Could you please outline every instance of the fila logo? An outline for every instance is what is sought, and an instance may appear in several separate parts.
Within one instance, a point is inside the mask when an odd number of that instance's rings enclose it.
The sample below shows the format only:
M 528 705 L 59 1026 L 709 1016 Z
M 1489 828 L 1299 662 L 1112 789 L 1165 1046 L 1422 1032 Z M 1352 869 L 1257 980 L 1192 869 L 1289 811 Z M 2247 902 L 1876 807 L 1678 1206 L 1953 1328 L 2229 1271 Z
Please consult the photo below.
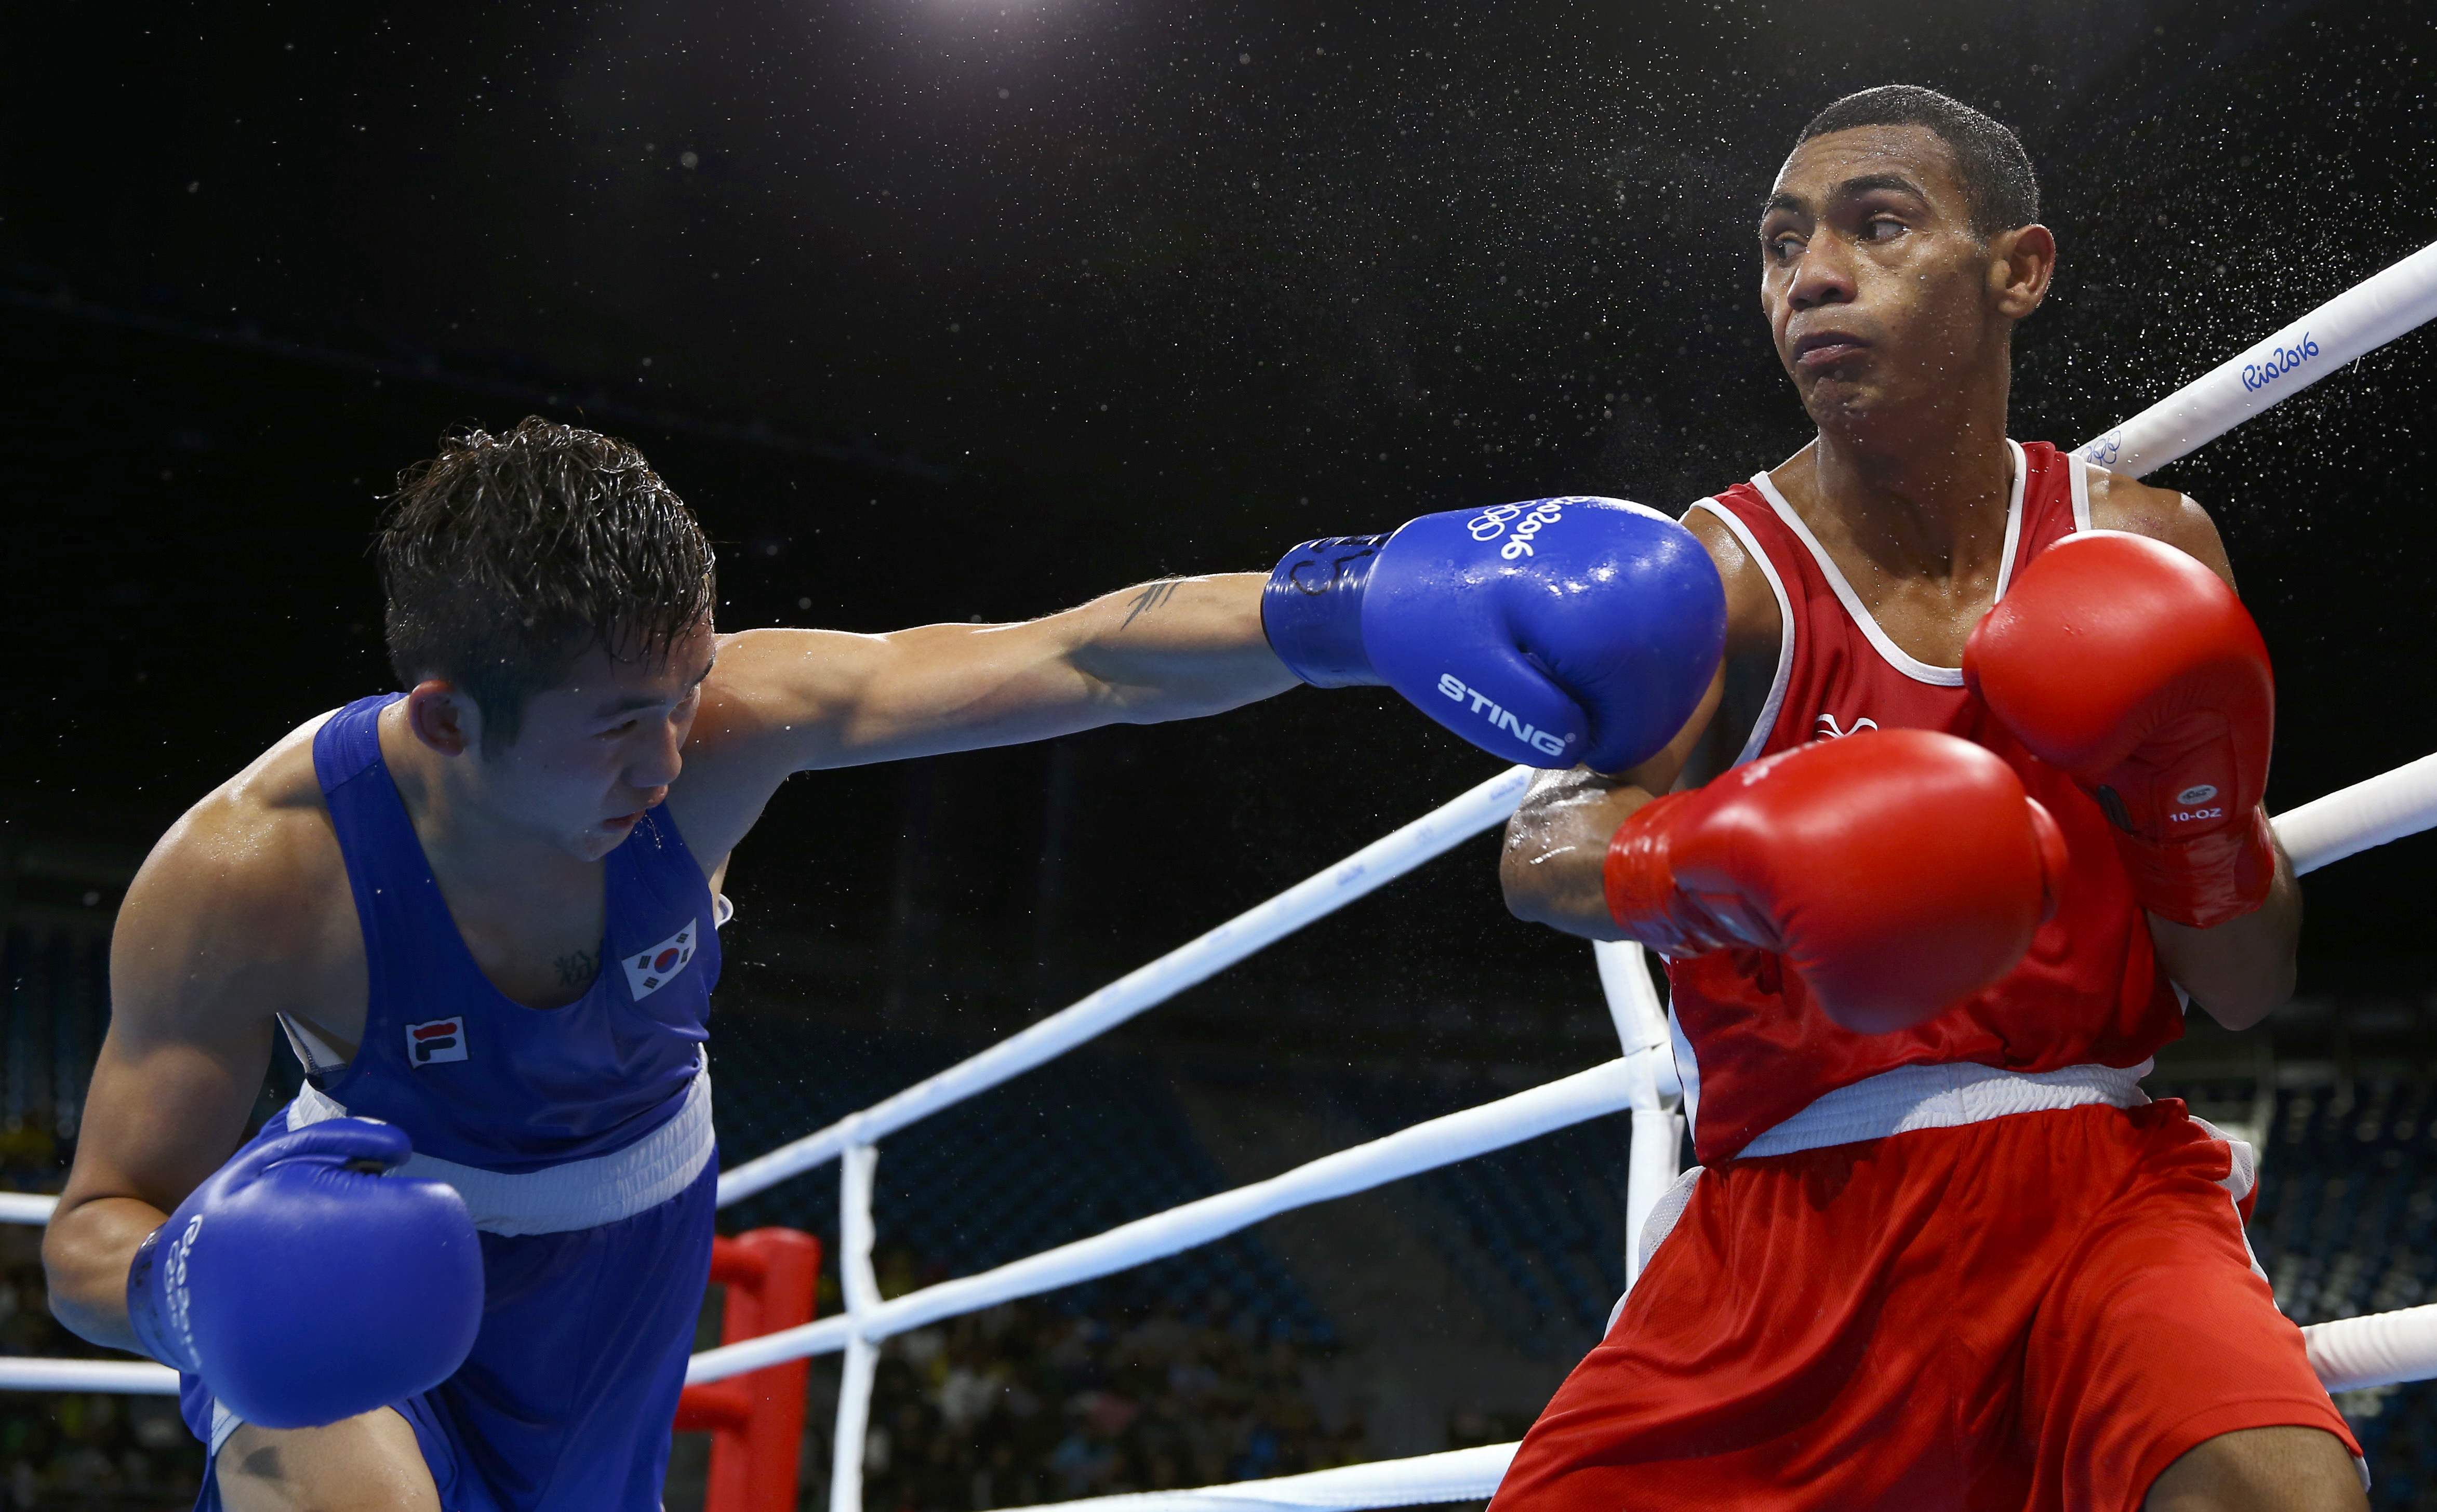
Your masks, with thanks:
M 406 1032 L 411 1064 L 419 1069 L 432 1064 L 465 1061 L 468 1057 L 463 1016 L 407 1025 Z
M 1867 717 L 1857 719 L 1850 728 L 1840 728 L 1833 714 L 1823 713 L 1817 717 L 1816 734 L 1822 739 L 1832 739 L 1857 733 L 1864 729 L 1879 729 L 1878 723 L 1874 720 Z
M 640 1000 L 657 991 L 682 971 L 694 956 L 698 935 L 698 921 L 690 921 L 674 935 L 649 948 L 622 958 L 622 963 L 634 999 Z

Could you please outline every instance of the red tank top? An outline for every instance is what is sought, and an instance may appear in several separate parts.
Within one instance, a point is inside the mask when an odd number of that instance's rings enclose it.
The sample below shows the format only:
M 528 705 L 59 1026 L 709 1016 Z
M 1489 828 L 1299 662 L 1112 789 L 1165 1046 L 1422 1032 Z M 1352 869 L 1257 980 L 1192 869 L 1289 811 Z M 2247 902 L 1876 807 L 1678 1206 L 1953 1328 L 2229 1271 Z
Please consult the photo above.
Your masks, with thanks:
M 2069 776 L 2029 756 L 1966 689 L 1960 669 L 1926 666 L 1889 640 L 1805 525 L 1763 475 L 1692 506 L 1720 516 L 1768 577 L 1784 621 L 1780 655 L 1769 698 L 1737 763 L 1867 728 L 1927 727 L 1972 740 L 2004 757 L 2060 825 L 2072 857 L 2058 912 L 2038 931 L 2023 963 L 1997 983 L 1907 1032 L 1867 1036 L 1841 1029 L 1810 1006 L 1803 984 L 1772 952 L 1721 950 L 1670 963 L 1671 1017 L 1698 1155 L 1707 1164 L 1732 1157 L 1753 1138 L 1832 1090 L 1906 1065 L 1966 1062 L 2029 1073 L 2091 1063 L 2132 1067 L 2182 1034 L 2182 1007 L 2162 969 L 2100 808 Z M 2031 556 L 2090 524 L 2087 464 L 2045 443 L 2011 443 L 2014 480 L 1998 595 Z

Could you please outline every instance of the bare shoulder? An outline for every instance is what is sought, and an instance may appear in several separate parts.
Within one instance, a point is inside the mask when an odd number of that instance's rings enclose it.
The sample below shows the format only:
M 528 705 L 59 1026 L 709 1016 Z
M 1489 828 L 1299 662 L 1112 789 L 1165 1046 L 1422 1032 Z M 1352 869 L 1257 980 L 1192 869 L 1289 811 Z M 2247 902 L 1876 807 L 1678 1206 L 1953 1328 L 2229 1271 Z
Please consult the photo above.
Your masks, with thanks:
M 2097 528 L 2142 535 L 2173 546 L 2199 560 L 2230 584 L 2234 583 L 2230 562 L 2214 521 L 2200 504 L 2177 491 L 2151 486 L 2130 478 L 2094 467 L 2089 476 L 2093 524 Z
M 886 637 L 829 631 L 770 628 L 723 634 L 683 751 L 684 771 L 669 795 L 669 810 L 710 876 L 721 873 L 728 853 L 753 826 L 770 797 L 792 773 L 827 763 L 824 756 L 839 747 L 846 714 L 881 670 L 888 650 Z
M 888 637 L 831 631 L 769 628 L 721 635 L 713 669 L 704 686 L 702 708 L 689 739 L 688 759 L 753 745 L 771 735 L 798 735 L 837 716 L 878 671 L 889 647 Z
M 324 1002 L 331 971 L 361 970 L 361 947 L 342 859 L 313 767 L 310 742 L 318 719 L 291 733 L 189 809 L 157 842 L 130 887 L 113 939 L 114 1008 L 167 1029 L 192 1012 L 217 1017 L 237 1003 L 250 1019 Z
M 1773 666 L 1779 652 L 1783 619 L 1775 589 L 1763 566 L 1756 561 L 1738 534 L 1712 510 L 1693 507 L 1683 515 L 1683 523 L 1705 547 L 1718 570 L 1724 586 L 1727 612 L 1727 656 L 1730 661 L 1749 654 L 1763 654 Z

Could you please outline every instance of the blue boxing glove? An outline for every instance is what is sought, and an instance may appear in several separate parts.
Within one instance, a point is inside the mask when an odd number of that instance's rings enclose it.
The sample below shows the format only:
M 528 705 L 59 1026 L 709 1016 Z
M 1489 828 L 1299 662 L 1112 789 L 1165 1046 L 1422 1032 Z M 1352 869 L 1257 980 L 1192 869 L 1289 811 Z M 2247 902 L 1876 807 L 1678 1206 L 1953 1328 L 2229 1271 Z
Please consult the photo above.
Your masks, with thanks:
M 1263 598 L 1263 623 L 1271 648 L 1297 676 L 1315 686 L 1388 685 L 1446 727 L 1499 757 L 1539 767 L 1622 773 L 1657 754 L 1691 718 L 1722 658 L 1726 616 L 1723 583 L 1703 545 L 1681 525 L 1639 504 L 1601 497 L 1557 497 L 1417 517 L 1389 535 L 1328 538 L 1295 547 L 1273 570 Z
M 478 1237 L 461 1196 L 447 1184 L 387 1175 L 412 1154 L 405 1133 L 384 1122 L 342 1117 L 267 1138 L 243 1151 L 203 1183 L 139 1246 L 130 1270 L 127 1297 L 133 1329 L 147 1354 L 202 1379 L 217 1399 L 240 1419 L 266 1428 L 320 1427 L 436 1385 L 455 1371 L 474 1345 L 485 1292 Z

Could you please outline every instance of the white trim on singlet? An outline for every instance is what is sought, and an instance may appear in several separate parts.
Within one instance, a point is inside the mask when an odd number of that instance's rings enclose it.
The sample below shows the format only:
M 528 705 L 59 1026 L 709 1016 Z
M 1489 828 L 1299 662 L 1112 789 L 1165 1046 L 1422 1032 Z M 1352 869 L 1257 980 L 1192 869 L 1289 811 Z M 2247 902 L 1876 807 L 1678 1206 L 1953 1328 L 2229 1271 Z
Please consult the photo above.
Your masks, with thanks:
M 1935 667 L 1909 655 L 1894 644 L 1863 603 L 1858 595 L 1814 533 L 1764 472 L 1756 474 L 1750 481 L 1807 549 L 1846 612 L 1887 665 L 1906 677 L 1930 686 L 1961 686 L 1964 681 L 1961 669 Z M 2019 443 L 2007 440 L 2012 472 L 2007 522 L 1995 597 L 2002 598 L 2007 586 L 2023 524 L 2027 478 L 2027 463 Z
M 291 1049 L 308 1077 L 325 1079 L 342 1071 L 348 1063 L 347 1057 L 340 1055 L 335 1046 L 306 1023 L 284 1013 L 273 1015 L 288 1038 Z
M 506 1236 L 555 1233 L 595 1227 L 634 1216 L 683 1193 L 710 1164 L 716 1150 L 707 1055 L 702 1055 L 679 1112 L 634 1144 L 604 1156 L 575 1159 L 527 1173 L 500 1173 L 415 1153 L 394 1174 L 443 1182 L 458 1190 L 478 1230 Z M 344 1107 L 308 1084 L 302 1088 L 288 1113 L 290 1130 L 348 1114 Z
M 2147 1060 L 2127 1069 L 2088 1063 L 2040 1073 L 2016 1072 L 1971 1062 L 1903 1066 L 1829 1091 L 1745 1144 L 1735 1158 L 1752 1158 L 1873 1139 L 1920 1129 L 1958 1126 L 2010 1115 L 2098 1104 L 2127 1108 L 2149 1102 L 2137 1084 L 2153 1067 Z
M 2088 1064 L 2040 1073 L 2014 1072 L 1972 1062 L 1904 1066 L 1832 1090 L 1744 1146 L 1734 1159 L 1757 1158 L 1874 1139 L 1924 1129 L 1961 1126 L 2016 1115 L 2090 1105 L 2137 1107 L 2151 1101 L 2137 1084 L 2154 1066 L 2147 1060 L 2128 1069 Z M 1636 1240 L 1644 1270 L 1685 1209 L 1703 1166 L 1686 1171 L 1657 1205 Z M 2255 1180 L 2256 1157 L 2251 1147 L 2203 1124 L 2230 1148 L 2230 1171 L 2220 1184 L 2237 1203 Z
M 2087 532 L 2093 529 L 2089 478 L 2091 465 L 2077 454 L 2060 454 L 2065 456 L 2069 465 L 2070 495 L 2075 533 Z
M 1742 765 L 1756 758 L 1766 741 L 1780 712 L 1790 680 L 1795 652 L 1795 631 L 1789 595 L 1775 564 L 1746 523 L 1712 496 L 1696 502 L 1691 509 L 1709 512 L 1729 529 L 1764 575 L 1776 600 L 1780 617 L 1780 649 L 1773 680 L 1767 698 L 1732 765 Z
M 1697 1055 L 1675 1013 L 1671 1002 L 1666 1015 L 1671 1039 L 1671 1047 L 1677 1072 L 1683 1113 L 1688 1128 L 1697 1128 L 1697 1121 L 1701 1079 Z

